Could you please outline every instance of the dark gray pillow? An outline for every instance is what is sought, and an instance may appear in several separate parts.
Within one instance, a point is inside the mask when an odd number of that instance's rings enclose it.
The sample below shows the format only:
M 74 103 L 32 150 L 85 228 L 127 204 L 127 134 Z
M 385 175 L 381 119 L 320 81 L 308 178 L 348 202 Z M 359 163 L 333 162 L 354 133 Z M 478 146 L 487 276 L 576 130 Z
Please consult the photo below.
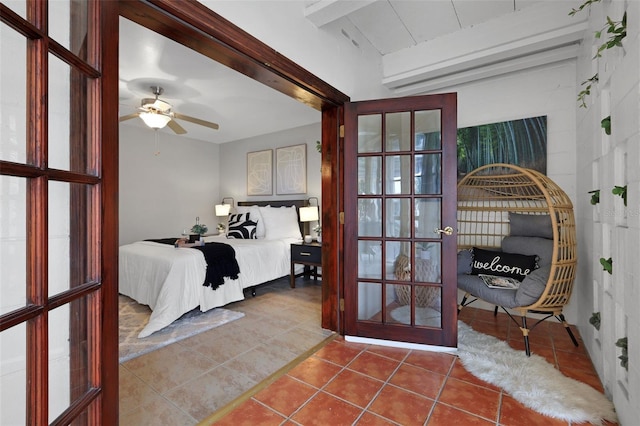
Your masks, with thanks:
M 504 252 L 513 253 L 517 253 L 527 255 L 535 255 L 539 256 L 538 265 L 540 267 L 551 264 L 553 251 L 553 240 L 537 237 L 506 236 L 501 243 L 501 247 Z
M 490 288 L 485 284 L 483 280 L 476 275 L 459 274 L 457 277 L 457 282 L 458 288 L 475 296 L 491 304 L 493 304 L 507 308 L 511 308 L 519 306 L 516 300 L 516 294 L 517 290 L 511 289 L 496 289 Z
M 457 257 L 457 274 L 470 274 L 472 269 L 472 265 L 473 257 L 471 250 L 465 249 L 458 252 Z
M 513 213 L 509 212 L 510 232 L 510 236 L 539 237 L 553 239 L 553 232 L 551 218 L 548 214 L 537 215 L 531 214 L 523 214 Z
M 532 304 L 537 301 L 545 289 L 550 273 L 551 265 L 547 265 L 542 267 L 541 267 L 527 275 L 522 281 L 516 293 L 515 298 L 517 306 L 527 306 Z

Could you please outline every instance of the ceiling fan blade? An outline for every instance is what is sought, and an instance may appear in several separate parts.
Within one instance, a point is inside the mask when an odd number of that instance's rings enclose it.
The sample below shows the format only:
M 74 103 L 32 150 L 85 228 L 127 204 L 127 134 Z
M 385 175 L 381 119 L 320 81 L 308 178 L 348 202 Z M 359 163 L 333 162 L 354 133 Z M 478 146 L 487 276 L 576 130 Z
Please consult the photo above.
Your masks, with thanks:
M 215 123 L 203 120 L 193 117 L 174 112 L 174 117 L 180 119 L 211 128 L 215 130 L 219 129 L 219 125 Z
M 167 126 L 177 134 L 184 134 L 188 132 L 174 120 L 173 119 L 167 123 Z
M 120 122 L 135 118 L 139 116 L 139 113 L 137 112 L 135 113 L 134 113 L 119 117 L 119 120 Z

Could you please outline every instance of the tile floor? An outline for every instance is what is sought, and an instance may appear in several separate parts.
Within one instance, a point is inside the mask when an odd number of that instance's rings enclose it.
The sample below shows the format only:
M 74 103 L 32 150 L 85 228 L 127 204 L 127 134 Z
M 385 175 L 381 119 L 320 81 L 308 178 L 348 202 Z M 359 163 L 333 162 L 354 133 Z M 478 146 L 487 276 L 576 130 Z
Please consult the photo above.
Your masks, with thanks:
M 283 278 L 258 291 L 258 296 L 226 307 L 246 312 L 245 318 L 124 363 L 120 369 L 120 425 L 126 425 L 351 425 L 517 425 L 569 425 L 527 409 L 498 388 L 481 381 L 468 373 L 454 355 L 351 343 L 338 336 L 323 346 L 330 334 L 320 329 L 320 285 L 310 280 L 297 280 L 295 290 L 289 289 L 287 280 Z M 561 324 L 548 320 L 530 333 L 532 351 L 544 357 L 566 375 L 586 383 L 601 391 L 601 383 L 582 344 L 575 349 Z M 524 348 L 520 331 L 502 312 L 495 318 L 493 312 L 469 308 L 462 310 L 460 318 L 478 331 L 506 340 L 515 348 Z
M 426 425 L 491 425 L 510 426 L 537 425 L 552 426 L 569 424 L 539 414 L 527 408 L 496 387 L 488 384 L 468 374 L 455 355 L 350 343 L 338 337 L 269 385 L 227 412 L 216 413 L 201 424 L 232 425 Z M 560 323 L 548 321 L 541 324 L 530 333 L 532 351 L 544 357 L 566 375 L 586 383 L 603 392 L 601 383 L 583 346 L 575 348 Z M 478 331 L 504 339 L 514 348 L 524 349 L 521 332 L 502 312 L 495 319 L 492 312 L 467 307 L 459 317 Z M 574 334 L 579 338 L 579 334 L 574 327 Z
M 256 297 L 246 294 L 246 299 L 229 305 L 224 308 L 245 312 L 245 317 L 131 360 L 120 364 L 120 426 L 167 425 L 194 425 L 251 389 L 307 351 L 311 350 L 332 334 L 321 328 L 321 284 L 312 280 L 298 279 L 294 290 L 289 287 L 289 277 L 258 287 Z

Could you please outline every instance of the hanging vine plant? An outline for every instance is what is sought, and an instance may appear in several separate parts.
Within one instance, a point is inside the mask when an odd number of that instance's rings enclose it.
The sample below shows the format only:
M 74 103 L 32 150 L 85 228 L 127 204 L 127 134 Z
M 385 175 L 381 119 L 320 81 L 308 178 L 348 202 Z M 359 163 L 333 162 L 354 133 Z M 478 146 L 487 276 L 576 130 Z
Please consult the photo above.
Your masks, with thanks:
M 617 340 L 616 345 L 615 343 L 616 346 L 621 348 L 621 356 L 617 357 L 620 359 L 620 365 L 628 371 L 628 341 L 627 337 L 625 337 Z
M 623 186 L 616 186 L 612 189 L 612 193 L 619 196 L 623 199 L 624 205 L 625 206 L 627 206 L 627 185 Z
M 608 116 L 601 120 L 601 126 L 604 130 L 606 135 L 611 135 L 611 115 Z
M 596 330 L 600 330 L 601 319 L 600 312 L 594 312 L 590 318 L 589 321 L 590 324 L 593 325 Z
M 595 205 L 599 203 L 600 199 L 600 190 L 594 190 L 587 192 L 592 195 L 591 196 L 590 203 L 593 205 Z
M 602 266 L 604 271 L 609 272 L 607 273 L 612 274 L 612 266 L 613 262 L 611 257 L 607 259 L 604 258 L 600 258 L 600 262 Z

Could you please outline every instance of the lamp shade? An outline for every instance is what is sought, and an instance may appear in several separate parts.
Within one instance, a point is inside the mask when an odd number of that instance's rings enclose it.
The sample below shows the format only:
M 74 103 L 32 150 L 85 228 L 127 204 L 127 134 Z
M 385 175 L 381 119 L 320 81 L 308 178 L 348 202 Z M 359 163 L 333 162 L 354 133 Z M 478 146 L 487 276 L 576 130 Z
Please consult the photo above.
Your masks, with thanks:
M 219 205 L 215 205 L 215 212 L 216 216 L 226 216 L 230 213 L 231 204 L 217 204 Z
M 144 122 L 148 127 L 155 129 L 160 129 L 165 127 L 171 119 L 170 116 L 154 112 L 142 112 L 138 115 Z
M 300 221 L 302 222 L 306 222 L 317 221 L 319 218 L 318 206 L 310 206 L 308 207 L 302 207 L 299 209 L 300 217 Z

